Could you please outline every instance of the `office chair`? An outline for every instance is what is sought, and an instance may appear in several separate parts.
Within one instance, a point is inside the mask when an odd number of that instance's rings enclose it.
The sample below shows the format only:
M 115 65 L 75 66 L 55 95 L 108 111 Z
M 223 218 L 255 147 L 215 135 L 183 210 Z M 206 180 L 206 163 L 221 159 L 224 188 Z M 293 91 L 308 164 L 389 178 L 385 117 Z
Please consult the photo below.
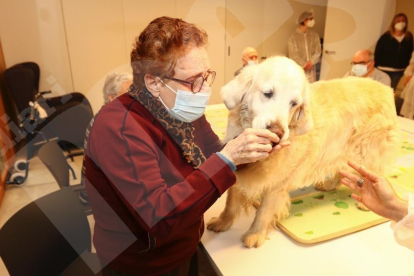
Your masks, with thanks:
M 72 186 L 69 185 L 69 171 L 71 168 L 66 159 L 61 149 L 58 145 L 56 141 L 47 142 L 39 149 L 38 154 L 39 159 L 40 159 L 51 173 L 55 179 L 58 185 L 62 189 L 68 187 L 72 188 L 79 200 L 82 204 L 84 208 L 85 213 L 88 215 L 92 214 L 91 210 L 84 185 L 80 183 L 80 184 Z
M 51 275 L 100 275 L 101 265 L 97 255 L 91 252 L 91 237 L 89 223 L 78 200 L 75 196 L 71 188 L 64 188 L 35 200 L 21 209 L 10 218 L 0 230 L 0 255 L 10 275 L 40 275 L 44 276 Z
M 93 112 L 90 104 L 86 97 L 80 93 L 75 92 L 52 98 L 43 98 L 43 96 L 51 91 L 39 92 L 40 67 L 35 63 L 31 62 L 24 62 L 13 66 L 5 70 L 4 76 L 6 87 L 15 106 L 18 116 L 14 120 L 19 124 L 19 132 L 22 134 L 20 148 L 27 144 L 27 151 L 26 160 L 20 159 L 15 162 L 14 168 L 16 173 L 9 172 L 8 184 L 23 184 L 27 177 L 28 172 L 29 162 L 35 152 L 33 147 L 50 139 L 57 139 L 61 147 L 68 152 L 70 158 L 77 155 L 81 155 L 82 151 L 73 154 L 70 150 L 79 149 L 83 149 L 83 143 L 86 129 L 93 116 Z M 37 105 L 45 110 L 48 115 L 44 118 L 40 118 Z

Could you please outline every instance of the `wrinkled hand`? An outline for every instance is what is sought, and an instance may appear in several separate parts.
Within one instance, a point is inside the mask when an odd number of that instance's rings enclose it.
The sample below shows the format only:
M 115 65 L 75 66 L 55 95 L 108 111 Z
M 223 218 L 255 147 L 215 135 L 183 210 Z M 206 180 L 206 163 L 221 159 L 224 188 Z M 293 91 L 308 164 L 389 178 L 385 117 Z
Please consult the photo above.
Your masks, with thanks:
M 308 61 L 304 67 L 304 70 L 307 71 L 308 71 L 312 68 L 313 64 L 311 61 Z
M 352 197 L 357 201 L 362 203 L 375 213 L 381 216 L 397 221 L 401 220 L 407 213 L 408 209 L 407 203 L 396 195 L 391 185 L 386 178 L 375 173 L 349 160 L 348 165 L 356 170 L 361 176 L 354 174 L 341 170 L 338 172 L 345 177 L 340 180 L 345 185 L 361 193 L 361 195 L 352 194 Z M 362 176 L 364 180 L 362 187 L 357 186 L 357 181 Z
M 270 154 L 286 146 L 290 145 L 289 141 L 279 143 L 280 141 L 279 137 L 274 133 L 266 129 L 246 129 L 239 136 L 232 140 L 228 142 L 221 152 L 228 159 L 235 165 L 250 163 L 263 159 L 267 158 Z M 275 144 L 275 146 L 271 145 Z

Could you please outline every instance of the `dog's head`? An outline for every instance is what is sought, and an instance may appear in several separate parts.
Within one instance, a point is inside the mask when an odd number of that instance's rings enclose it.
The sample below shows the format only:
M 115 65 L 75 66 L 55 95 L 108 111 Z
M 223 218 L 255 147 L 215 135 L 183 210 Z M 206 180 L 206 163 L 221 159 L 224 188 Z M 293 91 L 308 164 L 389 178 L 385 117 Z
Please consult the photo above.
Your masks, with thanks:
M 287 140 L 291 131 L 297 135 L 305 134 L 313 128 L 313 122 L 309 107 L 310 103 L 310 97 L 309 84 L 303 69 L 292 60 L 281 56 L 278 56 L 269 58 L 260 64 L 248 66 L 234 79 L 224 86 L 221 90 L 221 95 L 227 108 L 231 110 L 243 103 L 247 108 L 253 128 L 268 129 L 278 135 L 282 141 Z

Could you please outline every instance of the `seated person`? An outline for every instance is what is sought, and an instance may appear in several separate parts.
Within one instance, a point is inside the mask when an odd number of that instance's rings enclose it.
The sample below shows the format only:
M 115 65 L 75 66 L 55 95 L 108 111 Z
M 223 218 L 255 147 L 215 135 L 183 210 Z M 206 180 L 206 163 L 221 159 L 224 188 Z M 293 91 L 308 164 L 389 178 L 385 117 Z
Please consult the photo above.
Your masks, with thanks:
M 132 84 L 132 77 L 130 74 L 126 73 L 110 73 L 106 78 L 105 83 L 103 89 L 104 104 L 106 104 L 112 101 L 112 100 L 128 91 L 129 86 Z
M 244 49 L 242 53 L 242 63 L 243 63 L 242 67 L 237 70 L 234 74 L 234 76 L 237 76 L 245 66 L 249 65 L 253 65 L 258 63 L 258 54 L 256 49 L 251 47 L 248 47 Z
M 374 54 L 370 51 L 366 49 L 358 50 L 353 57 L 351 64 L 352 64 L 352 69 L 344 77 L 352 76 L 356 76 L 361 77 L 370 78 L 377 81 L 389 86 L 391 85 L 391 79 L 387 74 L 380 70 L 375 68 Z

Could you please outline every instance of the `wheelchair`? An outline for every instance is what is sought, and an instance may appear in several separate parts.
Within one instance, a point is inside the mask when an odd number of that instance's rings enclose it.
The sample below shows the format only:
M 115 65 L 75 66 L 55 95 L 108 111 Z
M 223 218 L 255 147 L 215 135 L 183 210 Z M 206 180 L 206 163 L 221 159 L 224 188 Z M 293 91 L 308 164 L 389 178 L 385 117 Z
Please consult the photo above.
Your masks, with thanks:
M 15 65 L 5 70 L 4 75 L 5 85 L 9 94 L 9 98 L 13 101 L 17 115 L 12 120 L 17 123 L 17 127 L 13 128 L 17 146 L 14 165 L 8 172 L 6 184 L 23 185 L 28 176 L 30 160 L 36 153 L 40 146 L 50 140 L 56 140 L 61 148 L 67 152 L 67 157 L 73 159 L 74 156 L 83 155 L 83 147 L 86 128 L 93 117 L 92 107 L 87 99 L 83 94 L 76 92 L 69 93 L 61 96 L 48 98 L 44 96 L 52 92 L 50 91 L 39 92 L 40 68 L 35 62 L 23 62 Z M 21 153 L 25 151 L 26 155 Z

